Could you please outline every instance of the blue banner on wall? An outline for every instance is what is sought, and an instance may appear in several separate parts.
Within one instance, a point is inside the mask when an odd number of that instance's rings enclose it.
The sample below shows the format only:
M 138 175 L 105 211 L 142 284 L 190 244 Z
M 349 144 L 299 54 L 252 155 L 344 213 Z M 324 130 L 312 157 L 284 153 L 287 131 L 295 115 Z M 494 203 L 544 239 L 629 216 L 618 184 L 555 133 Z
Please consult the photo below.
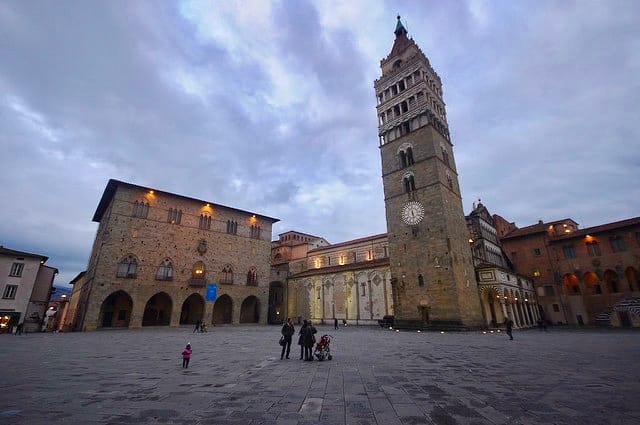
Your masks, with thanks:
M 215 301 L 217 297 L 217 284 L 213 283 L 208 283 L 207 285 L 206 296 L 206 300 L 209 301 Z

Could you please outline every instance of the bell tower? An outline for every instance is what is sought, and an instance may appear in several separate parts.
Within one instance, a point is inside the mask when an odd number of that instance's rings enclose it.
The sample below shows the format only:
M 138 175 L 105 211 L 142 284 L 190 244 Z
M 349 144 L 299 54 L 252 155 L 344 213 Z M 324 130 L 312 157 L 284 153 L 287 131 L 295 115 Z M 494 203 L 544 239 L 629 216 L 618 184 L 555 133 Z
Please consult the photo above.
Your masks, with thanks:
M 382 76 L 374 82 L 376 95 L 382 169 L 395 316 L 400 326 L 433 327 L 481 327 L 484 323 L 469 242 L 455 162 L 448 127 L 441 79 L 432 67 L 428 59 L 409 36 L 398 15 L 393 47 L 387 57 L 381 60 Z

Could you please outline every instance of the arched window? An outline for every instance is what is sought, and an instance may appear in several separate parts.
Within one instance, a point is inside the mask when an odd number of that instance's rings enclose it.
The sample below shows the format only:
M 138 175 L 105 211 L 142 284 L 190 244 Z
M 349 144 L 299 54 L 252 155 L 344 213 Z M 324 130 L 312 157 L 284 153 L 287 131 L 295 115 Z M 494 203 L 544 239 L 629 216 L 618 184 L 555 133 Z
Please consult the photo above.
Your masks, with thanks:
M 447 182 L 450 189 L 453 189 L 453 181 L 451 176 L 448 172 L 446 175 Z
M 601 254 L 600 248 L 597 241 L 593 241 L 589 242 L 586 242 L 587 249 L 589 256 L 600 256 Z
M 449 160 L 449 156 L 448 152 L 445 147 L 441 145 L 441 149 L 443 160 L 444 163 L 448 166 L 450 165 Z
M 233 270 L 231 266 L 232 265 L 226 264 L 222 271 L 222 276 L 221 283 L 228 284 L 232 284 L 233 282 Z
M 255 239 L 259 239 L 260 238 L 261 230 L 260 226 L 254 225 L 252 225 L 250 229 L 250 237 Z
M 167 222 L 175 224 L 180 224 L 181 222 L 182 210 L 173 208 L 170 208 L 168 211 Z
M 159 266 L 156 273 L 156 280 L 169 281 L 173 280 L 173 267 L 170 259 L 165 259 Z
M 411 165 L 414 164 L 414 161 L 412 147 L 408 147 L 406 150 L 406 153 L 407 165 Z
M 413 175 L 408 175 L 403 178 L 403 186 L 404 184 L 405 193 L 409 193 L 416 190 L 415 184 L 414 177 Z
M 144 201 L 135 201 L 133 205 L 133 209 L 132 214 L 133 217 L 143 218 L 147 218 L 149 209 L 149 203 L 148 203 Z
M 246 284 L 249 285 L 253 286 L 257 286 L 257 272 L 254 266 L 248 271 L 247 276 L 247 280 Z
M 122 278 L 136 278 L 137 270 L 137 261 L 134 256 L 130 255 L 119 262 L 117 269 L 117 277 Z
M 237 221 L 227 220 L 227 233 L 230 234 L 237 234 Z
M 199 261 L 194 264 L 192 271 L 192 278 L 197 279 L 205 279 L 205 266 L 203 262 Z
M 203 230 L 210 230 L 211 228 L 211 224 L 212 220 L 211 216 L 205 214 L 201 214 L 200 216 L 199 223 L 199 228 Z

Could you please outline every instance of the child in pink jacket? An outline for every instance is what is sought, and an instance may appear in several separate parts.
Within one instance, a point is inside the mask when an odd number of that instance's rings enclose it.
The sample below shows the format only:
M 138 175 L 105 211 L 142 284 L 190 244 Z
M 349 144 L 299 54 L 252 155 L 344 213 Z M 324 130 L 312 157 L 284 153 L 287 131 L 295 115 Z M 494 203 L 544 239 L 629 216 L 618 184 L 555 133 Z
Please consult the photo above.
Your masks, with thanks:
M 188 368 L 189 363 L 192 353 L 191 345 L 188 343 L 185 348 L 182 352 L 183 362 L 183 368 Z

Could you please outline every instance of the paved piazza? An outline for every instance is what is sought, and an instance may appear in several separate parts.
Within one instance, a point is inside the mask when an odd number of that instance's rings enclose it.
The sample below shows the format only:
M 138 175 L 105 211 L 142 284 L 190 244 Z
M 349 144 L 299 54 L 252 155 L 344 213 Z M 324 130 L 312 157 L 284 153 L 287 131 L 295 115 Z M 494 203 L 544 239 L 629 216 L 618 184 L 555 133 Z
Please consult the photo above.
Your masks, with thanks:
M 1 383 L 0 423 L 5 424 L 271 424 L 627 424 L 640 424 L 640 332 L 630 331 L 580 330 L 514 331 L 514 341 L 509 341 L 505 334 L 413 332 L 396 332 L 374 327 L 349 327 L 334 331 L 332 327 L 318 326 L 319 334 L 330 333 L 335 337 L 331 345 L 333 361 L 300 362 L 299 347 L 295 346 L 290 360 L 279 360 L 279 326 L 230 326 L 211 328 L 208 334 L 193 334 L 190 327 L 55 334 L 0 335 Z M 189 369 L 182 369 L 180 352 L 188 341 L 195 351 Z

